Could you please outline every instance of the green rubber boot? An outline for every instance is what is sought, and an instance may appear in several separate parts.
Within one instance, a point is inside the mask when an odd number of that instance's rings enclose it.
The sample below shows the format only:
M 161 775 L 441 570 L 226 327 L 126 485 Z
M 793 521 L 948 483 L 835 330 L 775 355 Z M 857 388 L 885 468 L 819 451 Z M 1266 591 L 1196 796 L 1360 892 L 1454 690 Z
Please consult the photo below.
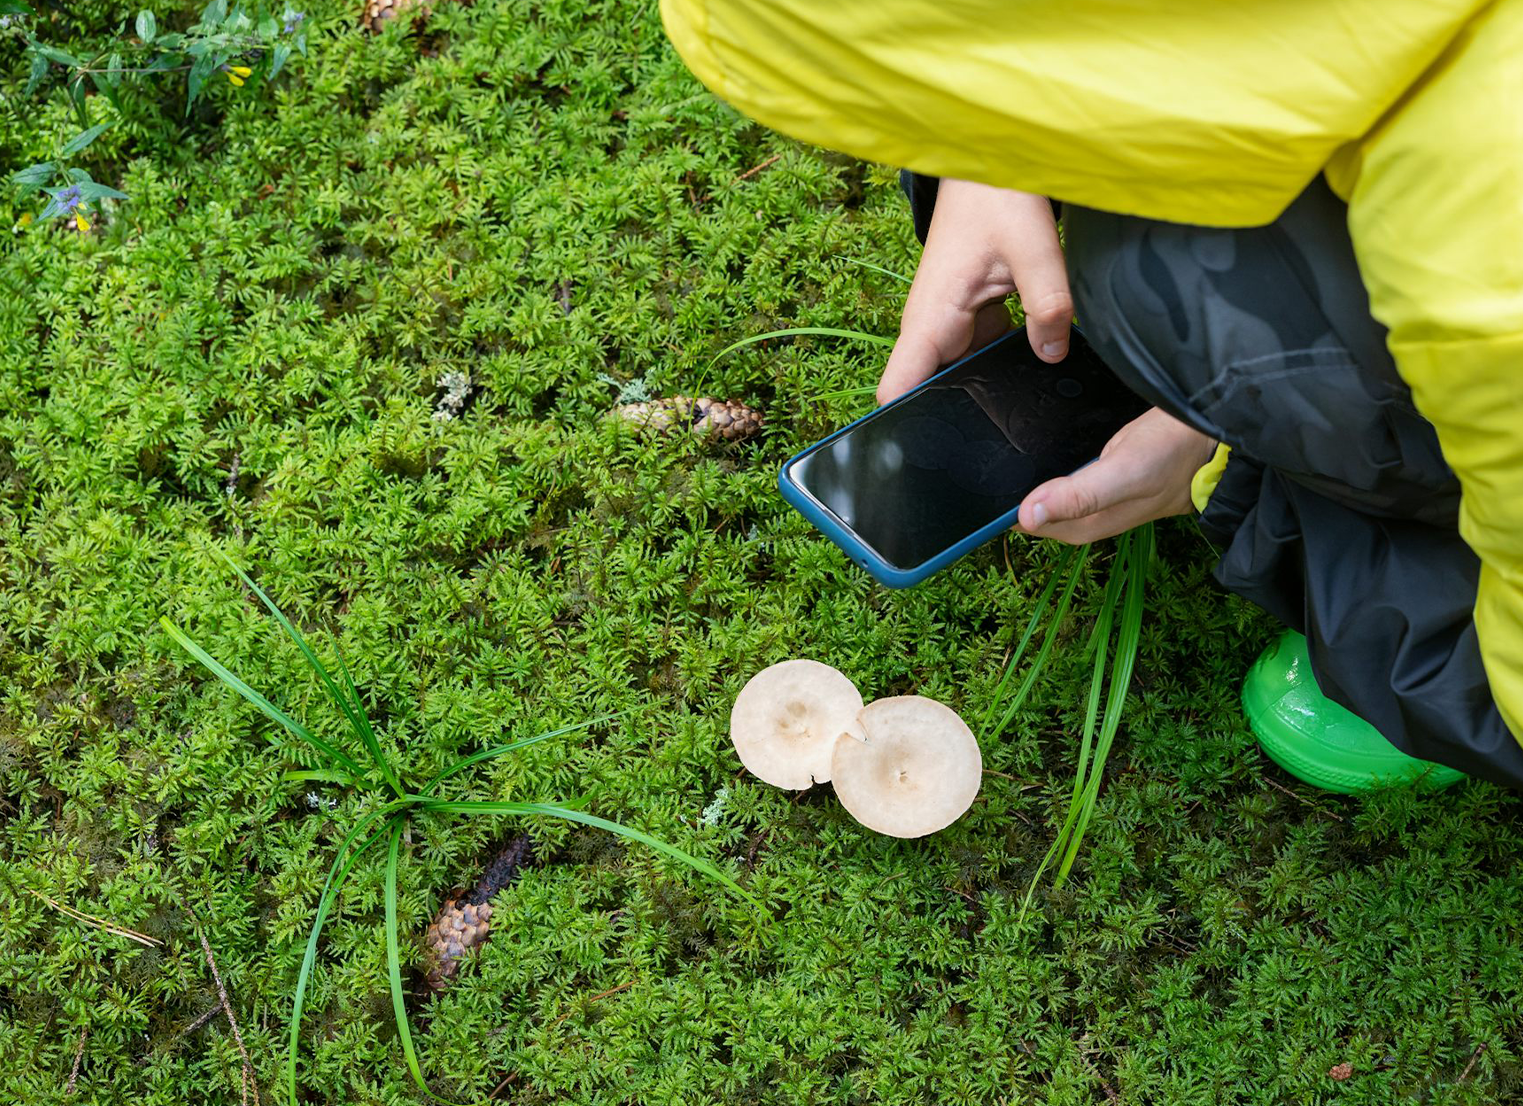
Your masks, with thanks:
M 1395 747 L 1370 724 L 1325 696 L 1314 681 L 1304 635 L 1288 631 L 1266 649 L 1248 673 L 1243 690 L 1243 702 L 1249 723 L 1265 754 L 1283 769 L 1304 782 L 1329 791 L 1352 794 L 1418 783 L 1430 788 L 1446 787 L 1467 778 L 1457 770 L 1411 757 Z

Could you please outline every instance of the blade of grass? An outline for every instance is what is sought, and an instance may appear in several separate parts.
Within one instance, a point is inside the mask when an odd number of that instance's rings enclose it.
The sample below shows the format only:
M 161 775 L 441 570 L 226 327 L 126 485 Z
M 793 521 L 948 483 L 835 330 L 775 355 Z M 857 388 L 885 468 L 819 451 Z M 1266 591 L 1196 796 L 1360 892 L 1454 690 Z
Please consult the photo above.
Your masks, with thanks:
M 805 336 L 817 336 L 836 337 L 858 340 L 891 349 L 895 340 L 863 331 L 826 327 L 794 327 L 749 336 L 732 343 L 718 352 L 708 361 L 700 372 L 693 388 L 693 395 L 699 396 L 710 371 L 717 362 L 736 350 L 774 338 Z
M 328 914 L 343 884 L 354 864 L 388 829 L 384 826 L 346 857 L 346 853 L 353 842 L 376 820 L 388 816 L 410 804 L 404 800 L 396 800 L 366 815 L 348 833 L 339 846 L 322 891 L 298 976 L 288 1037 L 287 1077 L 288 1095 L 291 1106 L 297 1106 L 296 1067 L 299 1044 L 299 1033 L 306 991 L 315 962 L 318 942 Z
M 352 729 L 364 745 L 388 784 L 396 794 L 400 795 L 404 792 L 389 763 L 384 756 L 356 694 L 353 705 L 339 689 L 304 637 L 260 586 L 256 583 L 220 548 L 213 546 L 213 550 L 259 598 L 285 632 L 295 643 L 310 667 L 314 670 L 330 698 L 345 716 Z
M 1010 724 L 1032 689 L 1050 657 L 1058 632 L 1064 620 L 1090 551 L 1090 545 L 1084 545 L 1076 557 L 1056 609 L 1031 667 L 1012 700 L 998 723 L 986 733 L 986 737 L 994 737 L 1003 732 Z
M 764 920 L 768 917 L 762 904 L 742 888 L 730 877 L 712 865 L 646 833 L 588 813 L 555 804 L 543 803 L 433 800 L 424 804 L 424 809 L 432 812 L 476 814 L 500 814 L 554 817 L 603 829 L 616 835 L 639 842 L 683 863 L 692 869 L 719 883 L 751 904 Z
M 1123 567 L 1131 547 L 1130 534 L 1124 534 L 1118 542 L 1118 554 L 1107 582 L 1096 624 L 1092 629 L 1086 651 L 1093 654 L 1092 671 L 1071 798 L 1061 827 L 1032 877 L 1020 911 L 1022 918 L 1030 905 L 1040 881 L 1052 864 L 1065 849 L 1079 816 L 1097 722 L 1111 634 L 1119 591 L 1125 579 Z
M 813 402 L 821 402 L 835 399 L 855 397 L 866 395 L 872 395 L 876 393 L 876 385 L 866 385 L 817 394 L 808 398 Z
M 252 704 L 270 719 L 357 777 L 363 776 L 364 772 L 360 765 L 346 754 L 323 739 L 318 737 L 251 688 L 207 653 L 166 617 L 161 617 L 160 622 L 165 631 L 183 648 L 223 682 Z
M 1061 855 L 1063 859 L 1053 886 L 1061 888 L 1077 857 L 1100 790 L 1100 786 L 1132 677 L 1132 668 L 1142 624 L 1142 590 L 1150 563 L 1153 534 L 1150 523 L 1120 535 L 1116 557 L 1089 645 L 1095 653 L 1072 797 L 1061 828 L 1040 862 L 1020 906 L 1020 918 L 1025 916 L 1044 874 Z M 1090 742 L 1094 739 L 1101 685 L 1109 649 L 1110 631 L 1118 605 L 1122 608 L 1103 721 L 1100 725 L 1100 741 L 1090 757 Z
M 1070 814 L 1081 801 L 1097 722 L 1104 674 L 1109 654 L 1109 644 L 1117 607 L 1126 578 L 1128 558 L 1133 546 L 1131 533 L 1123 534 L 1102 596 L 1101 607 L 1086 646 L 1086 655 L 1092 657 L 1092 677 L 1088 696 L 1070 808 Z
M 148 947 L 156 947 L 162 945 L 162 941 L 101 917 L 95 916 L 79 910 L 31 888 L 22 888 L 32 895 L 67 917 L 111 934 L 128 939 Z
M 1104 721 L 1093 759 L 1094 766 L 1082 799 L 1079 820 L 1070 839 L 1065 857 L 1055 880 L 1055 886 L 1061 886 L 1075 862 L 1084 834 L 1096 808 L 1102 773 L 1118 728 L 1131 681 L 1140 644 L 1141 628 L 1145 612 L 1145 586 L 1153 548 L 1153 526 L 1150 522 L 1134 531 L 1131 561 L 1114 662 L 1109 684 Z
M 912 278 L 905 275 L 867 261 L 849 256 L 837 254 L 836 259 L 882 274 L 908 285 L 913 283 Z
M 828 327 L 796 327 L 782 329 L 751 336 L 735 341 L 715 354 L 708 363 L 708 367 L 734 351 L 764 341 L 782 337 L 813 336 L 838 337 L 861 341 L 891 349 L 895 343 L 895 339 L 862 331 Z
M 289 781 L 304 782 L 322 782 L 333 783 L 352 787 L 360 782 L 356 778 L 345 773 L 334 770 L 319 769 L 311 770 L 288 771 L 282 774 L 282 778 Z
M 390 824 L 384 890 L 385 927 L 388 976 L 395 1020 L 406 1064 L 415 1082 L 425 1095 L 434 1097 L 423 1077 L 410 1031 L 401 979 L 397 913 L 397 870 L 399 850 L 404 820 L 396 817 Z
M 483 749 L 460 760 L 439 773 L 421 789 L 421 794 L 428 795 L 445 779 L 474 764 L 518 750 L 557 736 L 631 714 L 636 708 L 605 715 L 535 735 L 531 737 Z
M 1043 614 L 1064 577 L 1064 573 L 1069 571 L 1074 557 L 1088 550 L 1088 546 L 1066 548 L 1057 571 L 1052 573 L 1039 596 L 1023 633 L 1006 664 L 1005 670 L 993 694 L 984 719 L 985 736 L 990 736 L 987 732 L 989 723 L 1000 704 L 1007 688 L 1041 620 Z
M 335 654 L 338 658 L 348 695 L 354 706 L 356 717 L 361 729 L 361 738 L 382 770 L 388 782 L 396 794 L 401 795 L 403 791 L 398 778 L 384 754 L 341 651 L 335 642 L 334 648 Z

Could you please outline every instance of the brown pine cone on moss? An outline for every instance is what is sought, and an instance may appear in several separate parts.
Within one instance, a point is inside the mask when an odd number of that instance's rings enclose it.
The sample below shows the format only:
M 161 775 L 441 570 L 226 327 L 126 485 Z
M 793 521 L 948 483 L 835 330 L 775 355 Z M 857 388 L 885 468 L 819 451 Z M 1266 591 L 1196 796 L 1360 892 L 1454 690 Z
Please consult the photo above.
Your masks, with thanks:
M 764 413 L 735 400 L 722 400 L 710 397 L 673 396 L 644 402 L 626 404 L 615 408 L 610 415 L 635 426 L 652 430 L 667 434 L 683 428 L 710 440 L 732 442 L 749 440 L 762 432 Z
M 407 11 L 421 7 L 423 17 L 427 18 L 432 13 L 432 6 L 425 0 L 366 0 L 361 18 L 362 26 L 366 27 L 373 33 L 379 33 L 384 23 Z
M 533 843 L 527 835 L 519 835 L 511 840 L 487 867 L 473 889 L 467 893 L 447 900 L 428 929 L 424 939 L 427 956 L 426 980 L 430 989 L 436 992 L 443 990 L 456 975 L 463 958 L 481 947 L 490 936 L 490 921 L 493 910 L 491 899 L 501 890 L 513 882 L 533 858 Z

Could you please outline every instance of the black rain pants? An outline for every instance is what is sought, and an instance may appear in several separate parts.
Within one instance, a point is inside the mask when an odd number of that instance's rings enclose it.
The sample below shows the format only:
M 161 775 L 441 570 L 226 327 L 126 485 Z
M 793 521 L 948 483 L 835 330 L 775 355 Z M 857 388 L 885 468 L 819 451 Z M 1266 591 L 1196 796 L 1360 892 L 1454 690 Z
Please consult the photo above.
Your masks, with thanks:
M 1495 705 L 1483 668 L 1473 618 L 1479 561 L 1457 533 L 1458 483 L 1443 459 L 1434 430 L 1415 410 L 1370 308 L 1347 231 L 1345 207 L 1319 177 L 1272 225 L 1218 230 L 1064 206 L 1062 214 L 1071 286 L 1085 336 L 1115 373 L 1148 401 L 1231 447 L 1230 460 L 1199 524 L 1221 555 L 1214 574 L 1222 584 L 1307 636 L 1314 675 L 1325 694 L 1370 722 L 1403 752 L 1506 785 L 1523 788 L 1523 746 L 1510 734 Z M 936 192 L 935 179 L 905 174 L 918 232 L 923 242 Z

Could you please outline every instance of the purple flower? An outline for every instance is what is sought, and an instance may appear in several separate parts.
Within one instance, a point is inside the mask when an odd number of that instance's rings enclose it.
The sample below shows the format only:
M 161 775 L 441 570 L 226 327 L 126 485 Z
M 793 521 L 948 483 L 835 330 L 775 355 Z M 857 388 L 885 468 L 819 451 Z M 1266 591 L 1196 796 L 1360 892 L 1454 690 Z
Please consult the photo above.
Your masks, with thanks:
M 284 29 L 284 33 L 288 35 L 294 33 L 304 20 L 306 15 L 302 12 L 289 10 L 288 8 L 285 18 Z
M 66 215 L 74 211 L 80 204 L 82 199 L 79 187 L 76 185 L 72 185 L 57 193 L 55 197 L 60 209 L 60 213 Z

